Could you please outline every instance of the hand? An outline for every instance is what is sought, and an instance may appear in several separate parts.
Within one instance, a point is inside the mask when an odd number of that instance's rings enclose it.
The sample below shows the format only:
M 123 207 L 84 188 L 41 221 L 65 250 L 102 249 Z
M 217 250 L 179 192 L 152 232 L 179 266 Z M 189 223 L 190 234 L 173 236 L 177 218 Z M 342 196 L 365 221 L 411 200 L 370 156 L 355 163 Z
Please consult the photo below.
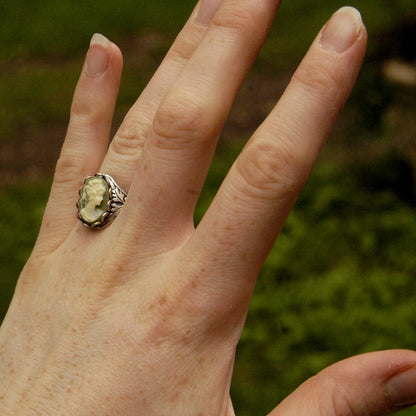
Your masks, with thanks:
M 201 0 L 157 72 L 128 114 L 107 150 L 110 127 L 121 75 L 122 59 L 119 49 L 100 35 L 94 35 L 74 97 L 69 127 L 36 246 L 20 277 L 14 298 L 0 332 L 0 413 L 5 416 L 18 415 L 112 415 L 234 415 L 229 390 L 236 349 L 258 273 L 316 159 L 320 149 L 357 76 L 365 50 L 366 31 L 357 12 L 350 8 L 339 11 L 318 35 L 278 104 L 247 144 L 230 171 L 206 215 L 195 230 L 193 223 L 193 212 L 220 133 L 237 92 L 267 35 L 279 2 L 275 0 Z M 308 381 L 273 411 L 271 415 L 382 415 L 416 402 L 416 352 L 388 351 L 360 356 L 337 364 Z M 77 220 L 74 205 L 83 178 L 100 171 L 111 175 L 129 195 L 118 217 L 106 230 L 90 231 Z

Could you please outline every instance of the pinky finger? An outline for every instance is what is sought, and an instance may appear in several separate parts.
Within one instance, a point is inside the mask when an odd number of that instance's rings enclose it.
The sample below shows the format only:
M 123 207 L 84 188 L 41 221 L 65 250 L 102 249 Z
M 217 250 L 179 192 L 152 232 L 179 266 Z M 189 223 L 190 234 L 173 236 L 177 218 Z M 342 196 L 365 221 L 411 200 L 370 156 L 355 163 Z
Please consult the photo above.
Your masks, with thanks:
M 92 38 L 83 69 L 75 91 L 71 109 L 71 115 L 67 133 L 60 157 L 57 164 L 50 196 L 46 209 L 36 249 L 42 254 L 47 254 L 57 248 L 73 228 L 76 221 L 75 204 L 78 190 L 84 177 L 94 174 L 101 164 L 107 150 L 115 104 L 117 98 L 122 69 L 122 56 L 118 47 L 101 35 L 95 34 Z

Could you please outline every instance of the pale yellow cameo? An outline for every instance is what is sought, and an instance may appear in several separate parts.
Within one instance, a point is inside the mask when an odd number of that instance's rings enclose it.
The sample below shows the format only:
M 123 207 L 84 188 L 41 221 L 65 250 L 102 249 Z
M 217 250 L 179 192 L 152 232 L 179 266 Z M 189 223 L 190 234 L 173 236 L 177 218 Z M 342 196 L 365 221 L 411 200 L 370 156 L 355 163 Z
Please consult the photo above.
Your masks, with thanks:
M 78 203 L 79 211 L 79 215 L 84 222 L 90 225 L 101 221 L 104 214 L 108 212 L 109 191 L 109 187 L 104 178 L 96 176 L 86 180 L 84 185 L 81 189 Z

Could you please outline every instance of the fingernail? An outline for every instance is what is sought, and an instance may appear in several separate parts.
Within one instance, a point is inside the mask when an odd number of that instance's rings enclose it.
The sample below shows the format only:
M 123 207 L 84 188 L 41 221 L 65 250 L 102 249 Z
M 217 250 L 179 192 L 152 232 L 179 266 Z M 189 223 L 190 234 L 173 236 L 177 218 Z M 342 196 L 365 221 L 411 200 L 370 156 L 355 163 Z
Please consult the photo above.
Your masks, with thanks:
M 208 25 L 220 7 L 223 1 L 224 0 L 202 0 L 198 11 L 196 17 L 196 21 L 201 24 L 206 25 Z
M 416 404 L 416 366 L 392 377 L 385 385 L 385 392 L 391 404 L 398 408 Z
M 333 14 L 326 26 L 324 28 L 320 40 L 320 44 L 323 49 L 333 52 L 342 53 L 349 49 L 355 42 L 358 38 L 363 24 L 361 15 L 357 9 L 347 6 L 348 7 L 343 7 Z
M 107 69 L 111 54 L 111 42 L 107 38 L 100 34 L 94 34 L 91 39 L 90 43 L 90 47 L 87 55 L 86 64 L 86 70 L 88 75 L 92 77 L 98 76 L 104 73 Z

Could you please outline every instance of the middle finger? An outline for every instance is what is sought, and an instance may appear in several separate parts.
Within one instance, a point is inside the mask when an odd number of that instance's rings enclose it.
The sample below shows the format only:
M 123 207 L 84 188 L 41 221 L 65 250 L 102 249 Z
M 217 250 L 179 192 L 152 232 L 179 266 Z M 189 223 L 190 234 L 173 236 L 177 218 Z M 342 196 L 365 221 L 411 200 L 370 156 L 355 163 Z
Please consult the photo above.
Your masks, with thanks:
M 214 15 L 223 0 L 203 0 L 198 3 L 189 19 L 173 44 L 159 68 L 138 99 L 126 116 L 112 141 L 100 170 L 114 177 L 123 189 L 128 190 L 137 167 L 143 145 L 158 107 L 169 89 L 183 69 L 195 50 L 207 29 L 210 15 Z M 205 16 L 200 17 L 201 11 Z
M 207 32 L 181 74 L 168 92 L 155 115 L 126 204 L 120 217 L 129 222 L 131 232 L 135 235 L 138 228 L 140 229 L 140 238 L 145 241 L 144 234 L 147 230 L 154 241 L 161 237 L 167 237 L 170 243 L 175 245 L 180 240 L 187 235 L 193 219 L 193 211 L 208 170 L 218 137 L 240 86 L 252 65 L 266 37 L 280 2 L 279 0 L 225 0 L 213 19 Z

